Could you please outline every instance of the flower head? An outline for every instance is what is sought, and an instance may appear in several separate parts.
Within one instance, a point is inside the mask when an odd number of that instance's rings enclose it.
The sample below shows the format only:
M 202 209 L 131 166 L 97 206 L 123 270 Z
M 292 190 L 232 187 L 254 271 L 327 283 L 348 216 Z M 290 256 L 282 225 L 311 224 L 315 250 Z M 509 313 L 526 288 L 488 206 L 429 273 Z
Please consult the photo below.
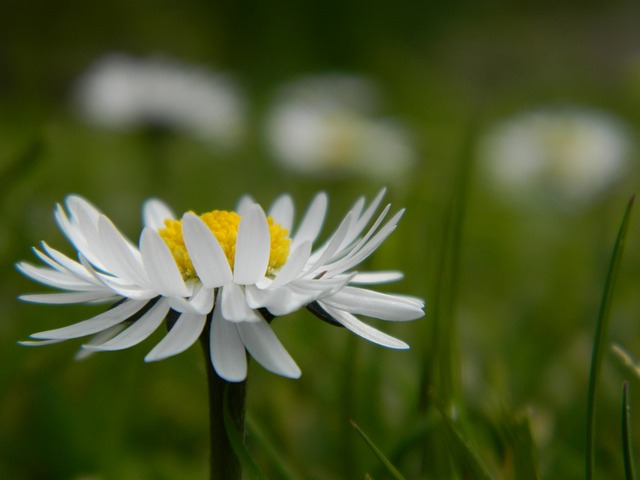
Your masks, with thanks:
M 351 174 L 365 175 L 387 181 L 399 181 L 405 178 L 417 161 L 415 146 L 408 129 L 399 121 L 381 116 L 376 113 L 379 94 L 374 84 L 365 78 L 345 75 L 329 74 L 302 78 L 282 87 L 268 113 L 266 124 L 266 137 L 274 158 L 286 167 L 298 172 L 316 176 L 320 174 L 338 175 Z
M 390 282 L 403 276 L 398 272 L 358 272 L 354 269 L 376 249 L 395 228 L 403 211 L 384 221 L 390 209 L 389 205 L 372 221 L 385 192 L 381 192 L 367 208 L 363 197 L 357 201 L 336 230 L 321 247 L 311 249 L 323 225 L 328 197 L 322 192 L 315 197 L 292 236 L 294 205 L 290 196 L 284 194 L 274 202 L 267 215 L 250 197 L 243 197 L 235 212 L 213 211 L 199 216 L 189 211 L 178 220 L 165 204 L 154 198 L 146 202 L 143 209 L 144 227 L 137 246 L 125 238 L 107 217 L 82 197 L 71 195 L 55 212 L 57 223 L 78 252 L 78 260 L 73 260 L 45 243 L 33 252 L 48 266 L 36 266 L 23 262 L 16 265 L 20 271 L 35 280 L 65 292 L 22 295 L 24 301 L 55 304 L 115 302 L 110 309 L 90 319 L 65 327 L 31 335 L 36 341 L 22 342 L 30 345 L 48 344 L 85 336 L 94 335 L 83 347 L 80 356 L 96 351 L 120 350 L 138 344 L 151 335 L 165 320 L 170 330 L 145 358 L 146 362 L 158 360 L 183 352 L 203 334 L 210 340 L 211 361 L 217 373 L 228 381 L 241 381 L 246 377 L 247 365 L 245 349 L 268 370 L 287 377 L 298 377 L 301 371 L 274 334 L 269 324 L 272 319 L 305 307 L 320 318 L 342 326 L 371 341 L 392 348 L 409 348 L 406 344 L 360 321 L 355 314 L 393 321 L 413 320 L 423 316 L 423 300 L 409 296 L 379 293 L 360 286 Z
M 539 202 L 551 201 L 569 206 L 585 203 L 595 198 L 623 175 L 632 149 L 632 143 L 624 124 L 606 113 L 586 109 L 548 108 L 521 113 L 493 127 L 483 139 L 480 145 L 481 160 L 495 185 L 511 199 Z
M 186 65 L 160 58 L 137 58 L 119 54 L 111 54 L 100 59 L 79 79 L 75 94 L 77 107 L 81 114 L 92 123 L 117 129 L 124 129 L 146 125 L 162 126 L 185 133 L 203 141 L 212 146 L 230 150 L 237 146 L 243 135 L 245 123 L 245 100 L 238 86 L 229 76 L 212 72 L 202 67 Z

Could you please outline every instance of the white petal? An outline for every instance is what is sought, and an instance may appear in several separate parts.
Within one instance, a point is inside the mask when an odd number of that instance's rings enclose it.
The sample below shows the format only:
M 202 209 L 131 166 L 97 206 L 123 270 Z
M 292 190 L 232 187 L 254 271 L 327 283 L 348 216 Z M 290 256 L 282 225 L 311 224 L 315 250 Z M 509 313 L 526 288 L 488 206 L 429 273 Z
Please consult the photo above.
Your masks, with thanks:
M 235 212 L 242 217 L 246 214 L 250 207 L 256 202 L 251 196 L 247 195 L 243 195 L 238 202 Z
M 302 221 L 292 241 L 291 248 L 292 250 L 302 243 L 306 241 L 314 242 L 319 234 L 324 222 L 328 201 L 326 193 L 322 192 L 315 196 L 312 202 L 308 208 Z
M 140 246 L 145 269 L 150 283 L 156 290 L 160 294 L 168 297 L 173 296 L 185 297 L 190 294 L 183 280 L 177 265 L 167 245 L 157 232 L 149 228 L 145 228 L 142 233 L 140 242 Z
M 270 251 L 270 233 L 268 224 L 264 212 L 258 204 L 253 204 L 242 217 L 238 228 L 234 267 L 234 282 L 242 285 L 253 284 L 260 280 L 264 276 L 268 266 Z
M 62 328 L 36 333 L 31 335 L 32 338 L 41 339 L 58 339 L 63 340 L 80 337 L 93 334 L 107 329 L 131 317 L 145 306 L 147 302 L 139 301 L 125 301 L 120 304 L 90 319 Z
M 141 287 L 126 280 L 97 272 L 83 255 L 79 254 L 80 259 L 82 264 L 89 273 L 91 273 L 98 282 L 103 285 L 112 292 L 120 296 L 134 300 L 148 300 L 159 295 L 157 292 L 148 288 Z
M 99 215 L 95 217 L 95 212 L 88 211 L 84 209 L 77 209 L 73 214 L 72 220 L 68 220 L 62 208 L 60 206 L 56 212 L 56 219 L 61 227 L 75 247 L 81 253 L 94 265 L 101 270 L 107 270 L 100 258 L 104 257 L 104 252 L 102 248 L 102 241 L 98 233 L 97 226 L 97 219 Z
M 339 323 L 351 331 L 364 338 L 374 343 L 387 347 L 397 349 L 407 349 L 410 347 L 404 342 L 388 335 L 362 322 L 352 315 L 347 312 L 333 308 L 319 301 L 320 306 Z
M 67 273 L 69 270 L 61 265 L 60 263 L 56 261 L 47 254 L 42 252 L 35 247 L 32 247 L 32 251 L 36 254 L 35 255 L 52 268 L 64 273 Z M 61 254 L 64 257 L 70 262 L 75 263 L 74 261 L 65 256 Z M 46 245 L 45 242 L 41 242 L 43 246 Z
M 273 331 L 264 319 L 259 322 L 253 323 L 244 323 L 236 324 L 243 342 L 250 354 L 266 369 L 283 376 L 291 378 L 299 378 L 301 374 L 300 369 L 282 345 Z
M 157 199 L 153 198 L 146 201 L 143 206 L 143 223 L 145 227 L 149 227 L 156 231 L 165 227 L 165 220 L 170 219 L 174 219 L 175 215 L 168 205 Z
M 290 195 L 285 194 L 278 197 L 271 206 L 267 216 L 273 217 L 272 218 L 285 229 L 286 229 L 291 233 L 293 223 L 294 211 L 294 206 L 293 201 Z
M 75 275 L 90 282 L 96 281 L 95 280 L 92 275 L 81 265 L 77 262 L 71 259 L 65 255 L 49 246 L 46 242 L 42 242 L 42 246 L 48 256 L 62 267 Z
M 251 287 L 247 287 L 247 298 L 255 308 L 267 308 L 269 312 L 275 316 L 282 316 L 296 311 L 314 301 L 318 299 L 322 291 L 300 289 L 293 285 L 286 285 L 270 292 Z
M 212 321 L 210 335 L 210 347 L 211 361 L 215 370 L 219 376 L 228 381 L 235 382 L 239 382 L 245 380 L 247 372 L 247 363 L 244 345 L 238 333 L 236 324 L 227 321 L 221 316 L 220 307 L 215 307 Z
M 190 258 L 201 281 L 206 287 L 215 288 L 222 286 L 232 280 L 232 272 L 228 261 L 221 246 L 213 233 L 204 223 L 200 218 L 191 213 L 186 213 L 182 219 L 182 225 L 184 241 Z
M 170 307 L 179 312 L 200 314 L 205 315 L 211 312 L 213 308 L 213 300 L 214 290 L 200 285 L 195 287 L 195 292 L 188 301 L 179 297 L 173 297 L 168 299 Z
M 348 270 L 354 267 L 360 263 L 378 248 L 383 241 L 394 231 L 400 218 L 405 210 L 401 210 L 393 217 L 365 244 L 360 247 L 359 250 L 353 252 L 345 258 L 339 260 L 331 265 L 327 265 L 327 275 L 335 275 Z
M 97 226 L 97 221 L 102 212 L 90 202 L 82 196 L 72 194 L 65 197 L 65 204 L 74 217 L 78 217 L 81 212 Z
M 132 251 L 130 244 L 107 217 L 101 216 L 98 221 L 98 231 L 101 238 L 104 250 L 106 255 L 102 259 L 103 263 L 109 268 L 110 272 L 117 276 L 131 281 L 137 285 L 142 286 L 147 286 L 147 279 L 143 270 L 139 253 Z
M 276 278 L 269 286 L 270 289 L 278 288 L 296 278 L 302 271 L 311 253 L 311 242 L 304 242 L 291 252 L 285 264 L 277 274 Z
M 327 243 L 325 247 L 314 253 L 311 259 L 313 265 L 309 270 L 309 272 L 315 272 L 317 268 L 322 267 L 329 261 L 330 261 L 334 254 L 339 253 L 339 249 L 343 243 L 343 241 L 348 233 L 351 225 L 352 220 L 351 211 L 344 218 L 338 228 Z
M 75 276 L 69 273 L 42 267 L 38 267 L 25 262 L 21 262 L 15 265 L 19 271 L 25 275 L 36 281 L 49 286 L 65 290 L 99 290 L 101 287 L 89 282 L 80 280 Z
M 147 362 L 160 360 L 181 353 L 192 345 L 198 338 L 202 332 L 206 321 L 206 315 L 202 315 L 189 313 L 182 313 L 172 328 L 166 335 L 147 355 L 144 360 Z
M 136 320 L 133 324 L 121 333 L 112 339 L 100 345 L 86 345 L 82 347 L 90 350 L 107 351 L 126 349 L 139 343 L 147 338 L 158 328 L 165 318 L 169 311 L 168 303 L 165 299 L 161 298 L 155 305 L 140 318 Z
M 58 293 L 30 294 L 22 295 L 18 297 L 20 300 L 33 303 L 54 304 L 65 304 L 84 303 L 104 300 L 114 298 L 114 293 L 110 291 L 82 291 L 80 292 Z
M 60 343 L 66 340 L 63 339 L 58 339 L 54 340 L 49 340 L 33 341 L 27 340 L 23 341 L 19 341 L 18 344 L 25 346 L 42 346 L 59 343 Z
M 111 339 L 124 330 L 128 325 L 121 323 L 100 332 L 89 340 L 85 345 L 97 345 L 105 342 Z M 85 348 L 80 348 L 74 357 L 75 360 L 83 360 L 96 353 L 95 351 L 89 350 Z
M 345 287 L 331 296 L 323 298 L 322 302 L 334 308 L 347 311 L 353 314 L 360 314 L 384 320 L 395 321 L 403 321 L 414 320 L 425 315 L 422 309 L 424 305 L 416 301 L 417 299 L 372 291 L 367 289 L 351 287 Z
M 399 271 L 378 271 L 376 272 L 359 272 L 353 277 L 352 283 L 357 284 L 369 285 L 374 284 L 379 284 L 388 283 L 401 280 L 404 276 L 403 272 Z
M 354 226 L 353 230 L 350 234 L 349 242 L 356 238 L 365 227 L 373 216 L 386 192 L 386 188 L 382 188 L 378 193 L 370 205 L 361 217 L 356 217 L 357 221 Z
M 227 320 L 233 322 L 241 322 L 246 321 L 251 322 L 258 321 L 259 318 L 255 311 L 248 306 L 242 287 L 233 283 L 229 283 L 222 288 L 221 294 L 218 301 L 222 303 L 216 307 L 215 310 L 220 310 L 223 317 Z

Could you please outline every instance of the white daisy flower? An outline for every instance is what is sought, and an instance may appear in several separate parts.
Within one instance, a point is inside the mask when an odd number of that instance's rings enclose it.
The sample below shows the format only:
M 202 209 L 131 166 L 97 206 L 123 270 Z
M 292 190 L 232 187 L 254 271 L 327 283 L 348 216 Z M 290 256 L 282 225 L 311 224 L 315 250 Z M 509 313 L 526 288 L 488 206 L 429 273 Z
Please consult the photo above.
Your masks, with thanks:
M 297 172 L 313 176 L 324 175 L 365 175 L 375 179 L 399 182 L 406 178 L 418 161 L 415 142 L 407 126 L 397 120 L 377 114 L 380 94 L 374 83 L 365 78 L 347 75 L 326 74 L 301 78 L 281 87 L 268 111 L 265 124 L 265 134 L 269 149 L 274 158 L 285 167 Z
M 634 145 L 625 124 L 607 113 L 583 108 L 557 108 L 549 107 L 521 113 L 498 124 L 488 131 L 480 143 L 479 152 L 481 162 L 490 180 L 499 191 L 507 195 L 510 201 L 514 199 L 526 203 L 553 202 L 568 206 L 585 204 L 604 192 L 625 174 Z
M 80 78 L 75 88 L 75 103 L 81 115 L 91 123 L 116 129 L 125 129 L 147 125 L 159 125 L 191 135 L 214 147 L 230 150 L 238 146 L 244 135 L 246 124 L 246 101 L 240 88 L 229 75 L 213 72 L 203 67 L 182 64 L 158 57 L 137 58 L 121 54 L 111 54 L 97 60 Z
M 28 345 L 48 344 L 85 336 L 94 335 L 82 348 L 79 358 L 95 351 L 121 350 L 143 342 L 165 321 L 169 332 L 145 357 L 146 361 L 160 360 L 184 351 L 204 334 L 209 338 L 212 364 L 219 376 L 229 381 L 243 381 L 247 372 L 246 350 L 266 369 L 287 377 L 298 378 L 301 372 L 269 326 L 271 319 L 305 307 L 321 319 L 342 326 L 371 341 L 391 348 L 406 349 L 408 345 L 360 321 L 355 315 L 363 315 L 390 321 L 414 320 L 423 316 L 423 301 L 415 297 L 375 292 L 363 286 L 399 280 L 403 274 L 393 271 L 363 273 L 353 270 L 377 248 L 395 228 L 402 214 L 398 212 L 385 222 L 390 204 L 372 222 L 384 194 L 382 190 L 369 207 L 361 197 L 326 242 L 314 251 L 312 247 L 320 232 L 327 208 L 327 196 L 322 192 L 313 199 L 294 235 L 288 236 L 293 227 L 294 205 L 290 195 L 280 196 L 269 209 L 269 216 L 250 197 L 243 197 L 236 212 L 216 210 L 199 216 L 189 211 L 178 220 L 164 203 L 154 198 L 146 202 L 143 211 L 144 227 L 137 246 L 124 237 L 107 217 L 85 199 L 72 194 L 55 212 L 56 222 L 78 252 L 78 262 L 42 242 L 42 248 L 33 250 L 47 266 L 35 266 L 21 261 L 16 267 L 30 278 L 65 292 L 22 295 L 21 299 L 29 302 L 55 304 L 115 302 L 110 309 L 90 319 L 65 327 L 30 335 L 35 341 L 21 342 Z

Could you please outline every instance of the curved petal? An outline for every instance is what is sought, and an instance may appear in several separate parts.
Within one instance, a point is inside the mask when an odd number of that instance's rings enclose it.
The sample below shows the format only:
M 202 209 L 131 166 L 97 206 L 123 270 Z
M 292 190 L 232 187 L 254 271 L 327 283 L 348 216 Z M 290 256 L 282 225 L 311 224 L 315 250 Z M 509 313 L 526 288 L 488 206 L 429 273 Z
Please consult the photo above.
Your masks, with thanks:
M 150 283 L 157 292 L 165 296 L 174 296 L 185 297 L 189 295 L 189 291 L 186 286 L 175 261 L 168 247 L 164 241 L 155 230 L 149 228 L 145 228 L 142 233 L 140 243 L 140 249 L 142 254 L 144 266 Z
M 96 316 L 78 323 L 61 328 L 32 334 L 30 338 L 41 339 L 57 339 L 64 340 L 86 336 L 100 332 L 128 319 L 142 309 L 148 303 L 145 301 L 125 301 Z
M 366 226 L 378 208 L 382 199 L 386 192 L 386 188 L 382 188 L 378 193 L 370 205 L 362 215 L 363 216 L 355 217 L 357 220 L 353 226 L 353 228 L 348 237 L 349 242 L 353 241 L 362 231 Z
M 243 195 L 239 200 L 236 207 L 236 211 L 241 217 L 245 215 L 250 207 L 255 203 L 256 203 L 254 199 L 249 195 Z
M 270 251 L 270 232 L 266 217 L 261 207 L 257 204 L 253 204 L 242 218 L 238 228 L 234 266 L 234 282 L 243 285 L 253 284 L 260 280 L 264 276 L 268 266 Z
M 328 203 L 327 193 L 321 192 L 315 196 L 307 210 L 304 217 L 293 238 L 291 246 L 292 250 L 302 243 L 306 241 L 314 242 L 317 238 L 323 225 Z
M 192 345 L 198 338 L 202 332 L 206 321 L 206 315 L 195 314 L 191 313 L 183 313 L 178 319 L 171 329 L 165 336 L 147 355 L 144 360 L 147 362 L 160 360 L 181 353 Z
M 267 287 L 270 289 L 278 288 L 293 280 L 295 278 L 301 273 L 311 253 L 311 243 L 307 241 L 299 245 L 296 249 L 292 251 L 284 265 L 277 274 L 276 279 Z
M 233 283 L 229 283 L 222 288 L 217 302 L 222 302 L 214 310 L 220 310 L 221 315 L 227 320 L 233 322 L 254 322 L 259 320 L 259 317 L 252 308 L 248 306 L 242 287 Z
M 183 216 L 182 221 L 183 236 L 189 256 L 200 279 L 203 285 L 209 288 L 216 288 L 228 283 L 232 280 L 232 274 L 230 266 L 222 248 L 214 234 L 204 223 L 201 219 L 192 213 L 188 213 Z
M 106 254 L 102 260 L 113 274 L 117 276 L 131 281 L 139 286 L 145 287 L 148 286 L 147 279 L 141 264 L 141 257 L 137 250 L 133 251 L 129 243 L 106 216 L 101 216 L 98 220 L 98 232 L 102 240 L 103 247 Z
M 213 302 L 214 290 L 200 285 L 195 287 L 194 293 L 189 300 L 178 297 L 169 298 L 169 304 L 175 311 L 183 313 L 192 313 L 205 315 L 211 312 L 213 308 Z
M 327 265 L 327 276 L 335 275 L 348 270 L 359 264 L 379 247 L 382 242 L 394 231 L 400 218 L 405 210 L 400 210 L 377 232 L 365 243 L 361 241 L 358 246 L 358 250 L 354 250 L 350 254 L 330 265 Z
M 287 194 L 283 194 L 275 200 L 269 210 L 268 215 L 272 218 L 285 229 L 286 229 L 291 233 L 293 223 L 294 211 L 294 204 L 291 196 Z
M 78 277 L 86 280 L 90 282 L 95 281 L 95 279 L 92 274 L 88 272 L 82 265 L 49 246 L 46 242 L 42 242 L 41 244 L 45 252 L 50 258 L 51 260 Z M 45 255 L 41 255 L 35 248 L 34 250 L 39 257 L 44 260 Z
M 239 382 L 245 380 L 247 372 L 247 363 L 245 349 L 244 345 L 237 330 L 236 324 L 226 321 L 222 316 L 219 307 L 215 307 L 212 319 L 210 335 L 210 352 L 212 364 L 217 374 L 224 379 L 231 382 Z
M 347 312 L 333 308 L 322 302 L 318 302 L 323 309 L 334 319 L 343 326 L 359 336 L 374 343 L 390 348 L 397 349 L 408 349 L 409 347 L 406 343 L 374 328 L 366 324 Z
M 160 200 L 153 198 L 146 200 L 143 206 L 143 225 L 157 231 L 157 230 L 165 227 L 165 220 L 170 219 L 174 219 L 175 215 L 168 205 Z
M 245 346 L 251 355 L 266 369 L 283 376 L 291 378 L 299 378 L 301 374 L 299 367 L 285 349 L 271 328 L 263 318 L 261 321 L 253 323 L 241 323 L 236 325 L 241 338 Z
M 424 304 L 415 298 L 400 296 L 372 291 L 367 289 L 352 287 L 344 287 L 333 295 L 323 298 L 322 302 L 334 308 L 347 311 L 353 314 L 360 314 L 384 320 L 395 321 L 405 321 L 418 319 L 424 316 L 423 308 Z
M 25 294 L 18 297 L 20 300 L 32 303 L 55 304 L 66 304 L 85 303 L 115 298 L 114 292 L 110 291 L 81 291 L 79 292 L 57 293 L 31 294 Z
M 19 262 L 15 267 L 24 275 L 40 283 L 60 289 L 65 290 L 87 291 L 88 290 L 100 290 L 104 288 L 100 285 L 78 279 L 76 276 L 69 273 L 42 267 L 38 267 L 25 262 Z
M 401 280 L 404 276 L 403 272 L 399 271 L 378 271 L 374 272 L 359 272 L 353 277 L 352 282 L 354 284 L 358 284 L 367 285 L 388 283 Z
M 82 347 L 91 350 L 108 351 L 125 349 L 135 345 L 141 342 L 147 338 L 158 328 L 165 318 L 169 311 L 169 306 L 166 299 L 162 298 L 154 305 L 141 317 L 135 321 L 132 325 L 112 339 L 100 345 L 85 345 Z
M 352 215 L 350 211 L 344 218 L 338 228 L 331 237 L 325 247 L 315 252 L 310 259 L 313 263 L 312 267 L 309 270 L 309 272 L 314 272 L 316 268 L 324 266 L 331 259 L 334 254 L 338 253 L 341 246 L 350 228 L 352 221 Z
M 127 325 L 123 323 L 120 323 L 100 332 L 90 339 L 85 345 L 96 345 L 104 343 L 114 337 L 125 329 Z M 74 357 L 75 360 L 83 360 L 96 353 L 96 351 L 88 350 L 90 349 L 80 348 L 77 352 Z

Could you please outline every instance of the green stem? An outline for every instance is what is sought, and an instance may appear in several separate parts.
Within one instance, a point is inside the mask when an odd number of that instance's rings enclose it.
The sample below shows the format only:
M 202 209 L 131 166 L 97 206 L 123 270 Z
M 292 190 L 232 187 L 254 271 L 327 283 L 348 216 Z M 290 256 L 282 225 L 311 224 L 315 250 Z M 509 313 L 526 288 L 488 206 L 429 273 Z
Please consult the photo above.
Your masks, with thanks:
M 229 382 L 218 376 L 212 365 L 210 355 L 209 330 L 210 320 L 200 339 L 204 354 L 207 373 L 209 402 L 210 438 L 210 480 L 240 480 L 242 476 L 242 469 L 238 458 L 234 452 L 225 429 L 223 413 L 225 386 L 227 391 L 227 398 L 230 415 L 235 426 L 241 437 L 244 435 L 246 388 L 246 381 L 238 382 Z

